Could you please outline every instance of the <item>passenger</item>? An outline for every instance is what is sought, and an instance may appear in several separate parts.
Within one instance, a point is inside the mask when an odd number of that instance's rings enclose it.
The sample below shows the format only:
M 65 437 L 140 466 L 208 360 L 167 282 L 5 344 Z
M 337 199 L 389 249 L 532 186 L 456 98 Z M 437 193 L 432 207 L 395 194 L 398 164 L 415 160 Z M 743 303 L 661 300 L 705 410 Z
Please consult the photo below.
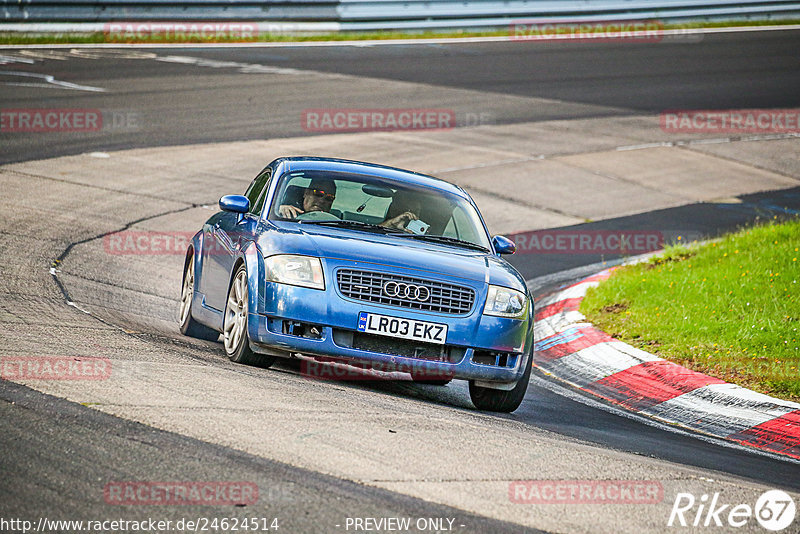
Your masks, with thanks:
M 384 221 L 380 223 L 380 226 L 402 230 L 411 233 L 406 227 L 410 221 L 419 219 L 419 214 L 421 213 L 422 203 L 420 198 L 413 194 L 406 192 L 398 191 L 395 195 L 387 211 Z

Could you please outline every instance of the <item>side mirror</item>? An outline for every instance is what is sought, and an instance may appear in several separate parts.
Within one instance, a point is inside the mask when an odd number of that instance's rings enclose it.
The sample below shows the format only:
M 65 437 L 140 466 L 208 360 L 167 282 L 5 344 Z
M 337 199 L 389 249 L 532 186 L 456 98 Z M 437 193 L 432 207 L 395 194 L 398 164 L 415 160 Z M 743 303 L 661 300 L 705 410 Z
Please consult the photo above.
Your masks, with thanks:
M 242 195 L 225 195 L 219 199 L 219 207 L 224 211 L 239 213 L 247 213 L 250 207 L 250 202 L 248 198 Z
M 495 249 L 497 253 L 501 254 L 514 254 L 516 250 L 516 246 L 514 242 L 508 238 L 501 235 L 497 235 L 492 238 L 492 242 Z

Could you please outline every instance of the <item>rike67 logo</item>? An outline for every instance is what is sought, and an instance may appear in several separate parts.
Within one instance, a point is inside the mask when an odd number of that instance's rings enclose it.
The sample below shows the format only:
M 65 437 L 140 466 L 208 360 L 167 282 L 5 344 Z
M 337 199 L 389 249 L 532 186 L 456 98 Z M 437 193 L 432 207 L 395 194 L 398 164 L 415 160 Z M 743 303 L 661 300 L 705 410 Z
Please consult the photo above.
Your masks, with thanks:
M 711 497 L 705 493 L 698 499 L 690 493 L 678 493 L 672 508 L 667 525 L 671 527 L 675 526 L 686 527 L 726 527 L 740 528 L 750 523 L 753 518 L 765 529 L 772 531 L 781 531 L 793 524 L 796 513 L 796 505 L 791 496 L 780 490 L 769 490 L 761 495 L 753 507 L 749 504 L 728 504 L 721 502 L 719 493 L 714 493 Z

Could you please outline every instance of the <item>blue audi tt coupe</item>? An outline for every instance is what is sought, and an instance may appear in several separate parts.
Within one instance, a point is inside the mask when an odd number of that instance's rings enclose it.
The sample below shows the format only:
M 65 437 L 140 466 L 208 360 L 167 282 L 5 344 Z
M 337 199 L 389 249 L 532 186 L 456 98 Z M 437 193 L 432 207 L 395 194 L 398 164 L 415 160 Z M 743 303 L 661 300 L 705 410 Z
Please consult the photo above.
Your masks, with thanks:
M 364 162 L 312 157 L 277 158 L 255 177 L 244 195 L 226 195 L 218 201 L 222 211 L 212 216 L 192 238 L 185 260 L 180 309 L 180 329 L 185 335 L 216 340 L 221 332 L 227 357 L 236 362 L 268 368 L 279 356 L 313 363 L 328 362 L 392 373 L 408 373 L 416 381 L 444 385 L 452 379 L 468 380 L 471 400 L 478 409 L 511 413 L 521 404 L 529 381 L 533 343 L 533 300 L 520 274 L 500 256 L 515 252 L 514 242 L 502 236 L 491 237 L 474 202 L 463 189 L 442 180 L 414 172 Z

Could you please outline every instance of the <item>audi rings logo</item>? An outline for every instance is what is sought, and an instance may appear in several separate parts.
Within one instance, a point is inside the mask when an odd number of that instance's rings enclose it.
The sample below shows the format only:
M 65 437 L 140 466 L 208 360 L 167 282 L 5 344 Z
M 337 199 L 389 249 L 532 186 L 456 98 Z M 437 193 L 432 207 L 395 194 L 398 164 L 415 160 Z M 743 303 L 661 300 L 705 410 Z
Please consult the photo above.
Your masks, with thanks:
M 387 296 L 397 298 L 422 302 L 427 301 L 430 297 L 430 290 L 423 286 L 392 281 L 390 281 L 383 285 L 383 291 Z

